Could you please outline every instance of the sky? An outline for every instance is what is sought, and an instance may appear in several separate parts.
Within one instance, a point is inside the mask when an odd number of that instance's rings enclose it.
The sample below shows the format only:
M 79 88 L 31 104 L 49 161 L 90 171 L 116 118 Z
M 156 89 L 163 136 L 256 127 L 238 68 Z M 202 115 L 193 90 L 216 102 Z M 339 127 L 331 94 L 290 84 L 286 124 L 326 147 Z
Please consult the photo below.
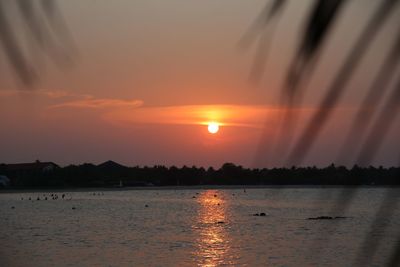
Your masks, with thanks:
M 227 161 L 248 167 L 274 167 L 284 165 L 285 151 L 271 150 L 274 145 L 274 133 L 279 126 L 278 121 L 284 111 L 278 102 L 285 74 L 298 44 L 305 17 L 310 8 L 310 0 L 292 1 L 284 11 L 271 40 L 267 63 L 261 79 L 257 84 L 248 80 L 254 57 L 255 47 L 244 50 L 237 43 L 268 1 L 264 0 L 245 1 L 241 0 L 146 0 L 84 1 L 58 1 L 76 48 L 68 64 L 58 64 L 28 45 L 24 47 L 36 62 L 40 73 L 40 82 L 33 88 L 24 88 L 5 60 L 0 61 L 0 162 L 8 163 L 40 161 L 52 161 L 61 165 L 89 162 L 97 164 L 107 160 L 113 160 L 130 166 L 161 165 L 218 167 Z M 337 160 L 338 149 L 343 141 L 360 100 L 381 64 L 397 30 L 399 12 L 395 12 L 373 43 L 349 84 L 349 89 L 303 164 L 308 165 L 326 166 Z M 378 1 L 353 1 L 344 11 L 326 45 L 301 106 L 295 108 L 299 115 L 299 132 L 316 109 L 327 86 L 334 76 Z M 399 164 L 400 122 L 398 118 L 387 136 L 373 163 L 377 165 L 391 166 Z M 207 124 L 214 121 L 220 124 L 219 132 L 211 135 L 207 130 Z M 23 26 L 15 23 L 15 31 L 21 34 Z

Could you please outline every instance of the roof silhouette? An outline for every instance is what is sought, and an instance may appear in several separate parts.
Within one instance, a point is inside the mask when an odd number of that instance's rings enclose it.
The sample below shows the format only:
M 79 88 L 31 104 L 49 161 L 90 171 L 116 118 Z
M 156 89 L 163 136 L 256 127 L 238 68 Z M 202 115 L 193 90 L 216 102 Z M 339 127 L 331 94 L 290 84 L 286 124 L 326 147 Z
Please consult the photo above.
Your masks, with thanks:
M 106 161 L 98 165 L 97 166 L 97 167 L 107 169 L 113 169 L 122 168 L 126 168 L 126 166 L 124 166 L 111 160 L 107 160 L 109 161 Z

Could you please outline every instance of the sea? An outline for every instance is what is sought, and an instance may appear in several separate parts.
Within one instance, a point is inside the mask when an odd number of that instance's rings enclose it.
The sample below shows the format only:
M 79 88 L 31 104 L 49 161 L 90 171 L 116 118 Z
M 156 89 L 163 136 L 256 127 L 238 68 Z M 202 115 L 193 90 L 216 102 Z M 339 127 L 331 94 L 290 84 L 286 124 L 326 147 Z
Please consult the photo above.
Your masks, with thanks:
M 61 191 L 31 191 L 9 192 L 3 190 L 0 194 L 0 266 L 204 266 L 388 266 L 396 261 L 399 252 L 400 232 L 400 210 L 399 206 L 400 188 L 384 188 L 364 187 L 360 188 L 282 187 L 219 187 L 122 188 L 112 190 L 96 189 Z

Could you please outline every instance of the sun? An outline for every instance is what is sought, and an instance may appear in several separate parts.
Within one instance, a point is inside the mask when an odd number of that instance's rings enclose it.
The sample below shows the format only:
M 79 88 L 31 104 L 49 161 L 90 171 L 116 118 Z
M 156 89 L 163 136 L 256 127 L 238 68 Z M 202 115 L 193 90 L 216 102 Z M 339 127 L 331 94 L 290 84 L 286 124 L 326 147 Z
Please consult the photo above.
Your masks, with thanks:
M 209 133 L 214 134 L 216 134 L 219 130 L 219 124 L 215 122 L 210 122 L 208 125 L 208 129 Z

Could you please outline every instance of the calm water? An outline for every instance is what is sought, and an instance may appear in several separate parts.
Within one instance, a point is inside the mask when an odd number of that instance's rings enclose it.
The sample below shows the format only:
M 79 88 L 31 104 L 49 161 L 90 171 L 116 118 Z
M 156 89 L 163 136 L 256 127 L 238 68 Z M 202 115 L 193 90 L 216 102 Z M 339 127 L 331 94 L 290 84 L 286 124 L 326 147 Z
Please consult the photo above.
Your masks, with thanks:
M 0 193 L 0 266 L 7 266 L 355 266 L 359 252 L 367 235 L 373 240 L 367 244 L 376 244 L 380 240 L 379 247 L 372 260 L 368 259 L 369 266 L 384 266 L 400 233 L 400 209 L 391 207 L 380 212 L 385 215 L 378 220 L 378 227 L 368 234 L 380 203 L 389 192 L 393 197 L 387 203 L 396 203 L 400 194 L 400 189 L 359 189 L 350 207 L 345 211 L 334 211 L 334 200 L 343 189 L 292 188 L 280 189 L 264 189 L 244 189 L 176 190 L 143 190 L 92 192 L 58 192 L 59 199 L 51 200 L 50 192 L 10 193 Z M 324 215 L 350 217 L 345 219 L 318 221 L 306 220 L 306 218 Z M 268 216 L 256 217 L 251 214 L 265 212 Z M 387 216 L 393 211 L 392 218 Z M 43 195 L 49 197 L 46 202 Z

